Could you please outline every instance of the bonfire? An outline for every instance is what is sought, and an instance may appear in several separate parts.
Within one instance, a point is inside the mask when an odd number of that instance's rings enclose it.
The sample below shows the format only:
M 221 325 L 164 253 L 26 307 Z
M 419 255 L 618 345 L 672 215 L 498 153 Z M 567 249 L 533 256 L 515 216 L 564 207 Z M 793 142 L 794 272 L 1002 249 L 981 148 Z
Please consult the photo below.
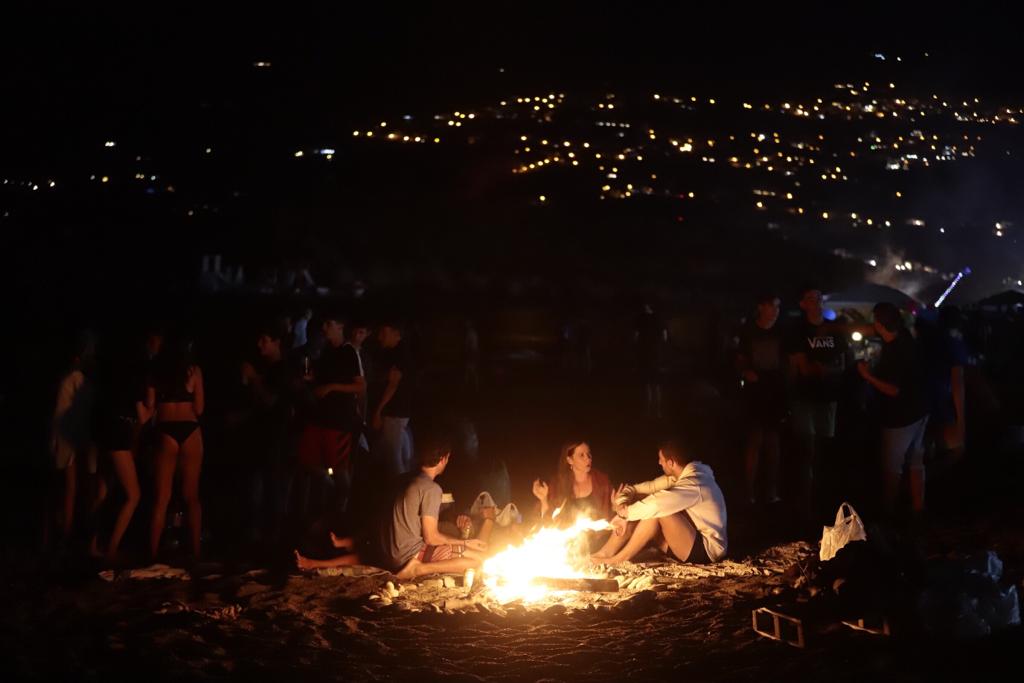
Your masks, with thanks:
M 593 520 L 586 516 L 579 516 L 573 525 L 567 528 L 543 527 L 527 538 L 519 546 L 512 546 L 484 562 L 482 570 L 484 584 L 501 604 L 518 600 L 526 603 L 537 602 L 560 588 L 586 586 L 594 590 L 607 590 L 599 579 L 605 579 L 590 562 L 586 532 L 611 529 L 611 525 L 606 520 Z

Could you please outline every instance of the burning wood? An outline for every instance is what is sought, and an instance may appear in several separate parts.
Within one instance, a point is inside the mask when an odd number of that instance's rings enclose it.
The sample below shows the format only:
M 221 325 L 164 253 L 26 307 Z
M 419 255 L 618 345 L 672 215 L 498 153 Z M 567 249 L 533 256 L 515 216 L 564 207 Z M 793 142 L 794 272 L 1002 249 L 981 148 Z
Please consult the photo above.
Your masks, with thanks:
M 615 593 L 620 591 L 619 583 L 615 579 L 582 577 L 551 577 L 537 576 L 530 579 L 531 585 L 554 591 L 573 591 L 603 593 Z M 473 596 L 479 593 L 483 588 L 482 584 L 478 584 L 469 592 L 469 596 Z M 496 582 L 498 586 L 508 585 L 513 582 L 499 577 Z
M 567 578 L 545 577 L 536 577 L 532 579 L 532 584 L 544 586 L 552 590 L 565 590 L 608 593 L 618 593 L 620 589 L 618 582 L 614 579 L 594 578 Z

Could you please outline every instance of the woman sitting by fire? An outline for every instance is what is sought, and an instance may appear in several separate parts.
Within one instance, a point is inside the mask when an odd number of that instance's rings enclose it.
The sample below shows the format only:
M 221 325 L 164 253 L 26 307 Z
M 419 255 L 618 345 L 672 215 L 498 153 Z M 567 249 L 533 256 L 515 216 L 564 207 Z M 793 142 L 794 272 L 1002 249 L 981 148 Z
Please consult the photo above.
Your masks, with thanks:
M 540 523 L 544 525 L 553 523 L 561 528 L 571 526 L 580 515 L 586 515 L 593 519 L 608 519 L 612 516 L 611 501 L 612 490 L 608 476 L 599 470 L 593 468 L 593 457 L 589 444 L 583 440 L 567 443 L 561 450 L 557 466 L 557 473 L 551 486 L 540 478 L 533 482 L 533 492 L 540 504 Z

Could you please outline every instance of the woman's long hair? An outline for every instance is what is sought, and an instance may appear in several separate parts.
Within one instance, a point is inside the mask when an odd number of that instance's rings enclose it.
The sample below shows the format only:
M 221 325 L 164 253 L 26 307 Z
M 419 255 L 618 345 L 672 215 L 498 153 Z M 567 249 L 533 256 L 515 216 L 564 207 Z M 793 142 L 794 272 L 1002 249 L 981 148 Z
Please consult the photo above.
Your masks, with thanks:
M 190 336 L 178 334 L 165 344 L 155 365 L 154 371 L 158 385 L 167 386 L 185 386 L 189 377 L 189 371 L 195 364 L 192 340 Z
M 560 451 L 556 468 L 555 485 L 549 495 L 553 495 L 549 501 L 552 508 L 561 506 L 566 499 L 573 494 L 574 476 L 567 459 L 571 458 L 575 450 L 580 446 L 589 442 L 581 439 L 567 442 L 563 445 Z

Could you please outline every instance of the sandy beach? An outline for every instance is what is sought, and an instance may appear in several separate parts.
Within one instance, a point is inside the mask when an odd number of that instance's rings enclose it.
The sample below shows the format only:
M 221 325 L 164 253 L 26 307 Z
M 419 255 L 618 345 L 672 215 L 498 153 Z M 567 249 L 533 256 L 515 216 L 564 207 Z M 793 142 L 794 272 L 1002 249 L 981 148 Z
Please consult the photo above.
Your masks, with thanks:
M 793 600 L 792 579 L 816 549 L 805 542 L 775 546 L 756 555 L 704 568 L 660 561 L 630 564 L 614 569 L 624 589 L 608 594 L 560 592 L 539 603 L 498 605 L 483 591 L 470 601 L 457 576 L 446 586 L 440 576 L 402 583 L 378 569 L 356 567 L 311 574 L 276 573 L 261 569 L 169 578 L 131 578 L 125 571 L 108 581 L 94 574 L 40 589 L 38 577 L 23 575 L 6 581 L 11 602 L 2 621 L 5 660 L 14 679 L 108 680 L 112 679 L 179 680 L 429 680 L 484 681 L 567 680 L 607 681 L 630 680 L 946 680 L 957 671 L 981 673 L 1010 662 L 1021 637 L 1019 628 L 981 640 L 939 643 L 857 633 L 837 623 L 808 624 L 807 648 L 799 649 L 755 635 L 751 628 L 751 609 Z M 1009 573 L 1019 582 L 1021 548 L 1010 543 L 1001 547 Z M 950 542 L 963 543 L 954 527 L 945 536 Z

